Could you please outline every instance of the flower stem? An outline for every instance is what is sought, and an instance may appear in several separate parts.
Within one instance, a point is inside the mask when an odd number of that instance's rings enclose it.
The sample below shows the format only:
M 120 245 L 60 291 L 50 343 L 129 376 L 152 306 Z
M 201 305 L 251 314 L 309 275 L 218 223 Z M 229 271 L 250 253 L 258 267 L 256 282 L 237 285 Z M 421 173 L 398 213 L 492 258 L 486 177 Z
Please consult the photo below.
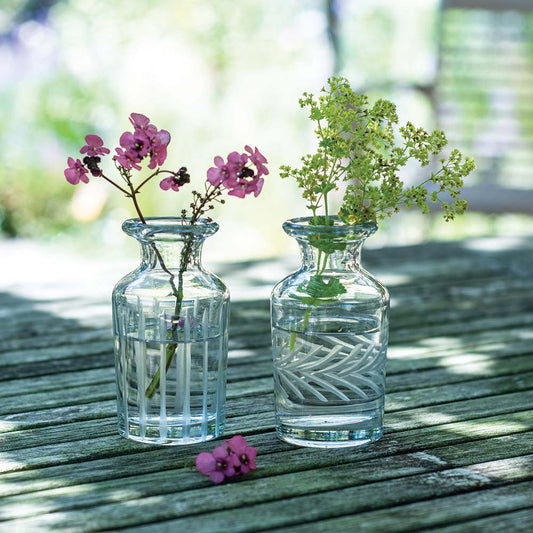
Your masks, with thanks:
M 172 339 L 177 329 L 178 321 L 180 317 L 183 298 L 183 276 L 187 268 L 192 250 L 194 235 L 187 235 L 185 243 L 181 255 L 180 267 L 178 273 L 178 285 L 176 289 L 174 282 L 175 275 L 170 272 L 165 267 L 162 259 L 154 245 L 153 246 L 159 258 L 161 266 L 171 277 L 171 283 L 176 299 L 172 329 L 167 333 L 167 337 Z M 214 200 L 220 195 L 220 186 L 212 188 L 208 187 L 204 196 L 198 196 L 193 207 L 189 224 L 194 226 L 203 212 L 205 205 Z M 152 398 L 157 390 L 159 386 L 161 378 L 161 366 L 155 374 L 145 392 L 146 398 Z M 165 373 L 169 369 L 176 354 L 178 345 L 177 342 L 167 345 L 165 357 Z
M 324 272 L 327 266 L 327 262 L 329 258 L 330 254 L 324 251 L 324 256 L 323 260 L 321 259 L 322 251 L 323 250 L 319 250 L 317 260 L 318 270 L 314 277 L 320 277 Z M 304 316 L 301 332 L 304 333 L 308 325 L 310 318 L 311 313 L 316 299 L 313 299 L 313 302 L 308 304 Z M 296 332 L 292 332 L 290 337 L 289 344 L 289 350 L 293 350 L 296 340 Z
M 172 291 L 176 298 L 176 304 L 174 314 L 176 318 L 173 322 L 171 330 L 167 333 L 167 337 L 173 338 L 177 325 L 181 311 L 183 296 L 183 273 L 186 269 L 191 249 L 191 240 L 189 240 L 182 252 L 182 255 L 178 277 L 178 288 L 174 283 L 175 276 L 166 266 L 164 260 L 155 243 L 149 243 L 154 252 L 162 269 L 169 275 Z M 132 199 L 136 211 L 142 223 L 146 225 L 146 220 L 141 211 L 137 198 L 139 186 L 135 189 L 128 176 L 124 175 L 130 191 L 128 194 Z M 145 392 L 146 398 L 152 398 L 159 386 L 161 377 L 161 366 L 155 374 Z M 175 342 L 167 346 L 166 353 L 165 372 L 168 371 L 176 352 L 178 346 Z M 151 177 L 156 176 L 157 172 L 151 175 Z
M 100 176 L 101 177 L 105 180 L 107 181 L 113 186 L 119 190 L 127 196 L 130 196 L 130 193 L 128 191 L 121 187 L 119 185 L 109 178 L 102 173 Z
M 180 316 L 183 299 L 183 275 L 186 270 L 189 259 L 192 249 L 192 242 L 193 236 L 189 235 L 182 251 L 180 266 L 178 274 L 178 284 L 177 289 L 174 282 L 175 276 L 171 272 L 167 270 L 160 255 L 160 263 L 162 267 L 170 276 L 170 281 L 176 300 L 171 330 L 167 334 L 167 338 L 172 339 L 177 329 Z M 152 379 L 145 392 L 146 398 L 152 398 L 160 385 L 161 375 L 161 368 L 160 366 Z M 178 346 L 177 342 L 167 345 L 165 357 L 165 372 L 168 371 L 177 351 Z M 157 253 L 155 245 L 153 245 Z

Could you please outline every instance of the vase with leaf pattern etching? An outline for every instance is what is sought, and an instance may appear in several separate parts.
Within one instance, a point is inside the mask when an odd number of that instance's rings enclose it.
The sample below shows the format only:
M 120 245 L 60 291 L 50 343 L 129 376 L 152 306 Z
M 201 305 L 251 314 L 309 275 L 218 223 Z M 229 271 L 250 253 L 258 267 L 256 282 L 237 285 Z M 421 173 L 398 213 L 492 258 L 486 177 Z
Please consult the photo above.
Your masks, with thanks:
M 282 225 L 285 232 L 296 239 L 301 249 L 302 263 L 301 268 L 278 283 L 271 294 L 271 312 L 276 422 L 277 433 L 281 439 L 297 445 L 328 448 L 354 446 L 376 441 L 382 435 L 385 392 L 385 373 L 388 332 L 389 299 L 387 290 L 361 266 L 361 251 L 366 238 L 377 230 L 377 225 L 370 223 L 350 226 L 340 223 L 336 217 L 330 217 L 326 226 L 323 219 L 305 217 L 289 220 Z

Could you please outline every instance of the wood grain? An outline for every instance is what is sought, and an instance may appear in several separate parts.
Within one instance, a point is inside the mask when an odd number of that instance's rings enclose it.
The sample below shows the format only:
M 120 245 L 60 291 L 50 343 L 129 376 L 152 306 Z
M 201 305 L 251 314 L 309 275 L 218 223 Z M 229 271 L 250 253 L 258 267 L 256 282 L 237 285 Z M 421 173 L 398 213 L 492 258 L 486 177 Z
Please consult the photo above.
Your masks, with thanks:
M 258 449 L 257 470 L 240 479 L 216 486 L 195 471 L 194 459 L 199 452 L 212 449 L 216 443 L 179 447 L 152 447 L 126 441 L 117 435 L 109 293 L 89 284 L 70 296 L 59 280 L 33 279 L 26 284 L 0 286 L 0 531 L 135 531 L 254 532 L 259 531 L 302 532 L 499 531 L 531 531 L 533 522 L 533 239 L 475 240 L 367 250 L 364 265 L 388 286 L 391 296 L 391 335 L 388 366 L 385 435 L 376 444 L 358 449 L 328 450 L 297 448 L 278 440 L 274 431 L 268 287 L 252 275 L 254 263 L 224 266 L 231 288 L 232 277 L 264 292 L 262 299 L 233 301 L 231 313 L 227 435 L 242 434 Z M 282 271 L 284 263 L 276 260 L 271 264 Z

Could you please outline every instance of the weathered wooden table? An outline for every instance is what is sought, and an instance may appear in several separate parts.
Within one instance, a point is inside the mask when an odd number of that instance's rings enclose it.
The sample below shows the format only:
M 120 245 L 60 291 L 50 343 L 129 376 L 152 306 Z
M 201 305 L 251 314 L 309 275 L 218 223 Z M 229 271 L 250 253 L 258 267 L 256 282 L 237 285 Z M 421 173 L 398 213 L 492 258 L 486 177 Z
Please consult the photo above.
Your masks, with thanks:
M 230 336 L 227 437 L 240 432 L 258 449 L 257 470 L 237 480 L 215 485 L 194 470 L 194 458 L 200 451 L 213 449 L 214 443 L 181 447 L 150 447 L 122 440 L 115 429 L 115 393 L 109 299 L 112 282 L 122 275 L 113 264 L 102 271 L 75 258 L 44 254 L 24 243 L 0 243 L 3 278 L 0 287 L 0 528 L 1 532 L 130 530 L 151 532 L 328 531 L 531 531 L 533 527 L 533 415 L 533 239 L 489 239 L 365 251 L 364 264 L 388 286 L 391 294 L 391 333 L 388 370 L 385 434 L 380 441 L 367 447 L 337 450 L 295 448 L 278 440 L 274 432 L 270 352 L 268 291 L 289 267 L 277 261 L 222 266 L 217 272 L 246 300 L 234 298 Z

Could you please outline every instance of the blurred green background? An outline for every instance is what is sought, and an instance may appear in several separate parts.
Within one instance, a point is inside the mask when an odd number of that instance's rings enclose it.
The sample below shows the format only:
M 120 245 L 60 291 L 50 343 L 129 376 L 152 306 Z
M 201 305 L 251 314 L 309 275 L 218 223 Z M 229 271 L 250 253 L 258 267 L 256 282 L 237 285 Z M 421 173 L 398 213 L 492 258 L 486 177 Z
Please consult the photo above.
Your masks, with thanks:
M 120 246 L 126 239 L 120 231 L 121 221 L 134 213 L 127 199 L 99 179 L 73 187 L 65 181 L 63 173 L 68 155 L 76 157 L 87 133 L 97 133 L 113 150 L 121 133 L 129 128 L 128 115 L 132 112 L 147 114 L 156 125 L 172 132 L 166 168 L 188 167 L 194 183 L 200 184 L 215 155 L 223 156 L 248 144 L 258 146 L 269 160 L 270 173 L 260 198 L 232 199 L 213 216 L 222 225 L 213 250 L 218 259 L 242 259 L 283 254 L 288 243 L 280 227 L 283 220 L 306 213 L 295 185 L 278 178 L 279 164 L 296 164 L 302 155 L 313 149 L 312 126 L 297 103 L 302 91 L 318 92 L 332 73 L 347 76 L 356 90 L 393 99 L 398 104 L 400 118 L 429 128 L 443 127 L 451 143 L 476 158 L 478 168 L 470 180 L 473 210 L 452 224 L 441 222 L 439 215 L 423 218 L 411 212 L 383 223 L 373 243 L 409 243 L 430 238 L 446 239 L 501 233 L 531 233 L 533 160 L 533 2 L 406 0 L 159 0 L 155 3 L 138 0 L 1 0 L 0 19 L 0 232 L 3 238 L 36 238 L 86 249 L 92 244 Z M 191 201 L 187 194 L 160 191 L 155 183 L 142 191 L 141 200 L 145 215 L 175 215 Z M 494 207 L 490 194 L 502 199 L 500 188 L 512 194 Z M 416 179 L 417 170 L 407 169 L 406 182 Z

